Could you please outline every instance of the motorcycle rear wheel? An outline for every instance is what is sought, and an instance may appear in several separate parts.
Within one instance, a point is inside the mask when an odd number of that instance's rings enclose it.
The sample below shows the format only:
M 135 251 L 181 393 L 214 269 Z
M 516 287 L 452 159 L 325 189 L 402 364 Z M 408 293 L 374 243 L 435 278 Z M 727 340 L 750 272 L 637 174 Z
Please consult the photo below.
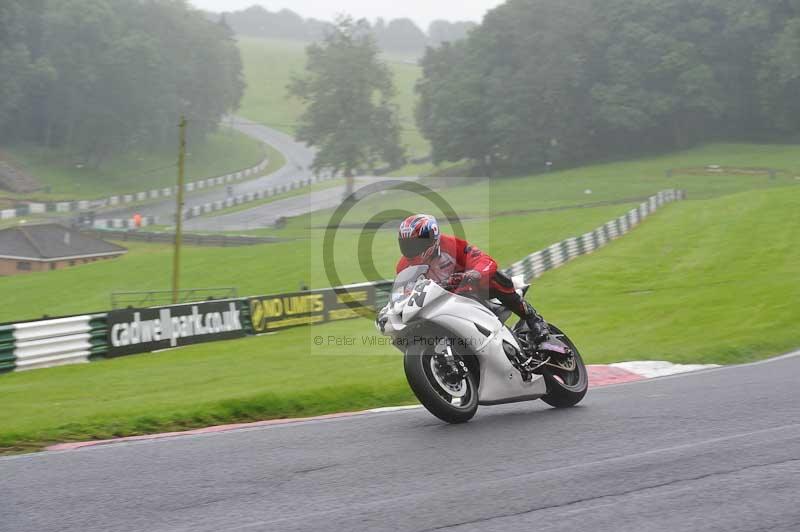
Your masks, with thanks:
M 442 356 L 436 354 L 432 347 L 420 346 L 409 346 L 405 353 L 404 360 L 404 369 L 409 384 L 415 395 L 426 409 L 435 416 L 443 421 L 453 424 L 464 423 L 470 420 L 476 413 L 478 406 L 478 391 L 477 380 L 472 372 L 467 373 L 459 383 L 448 384 L 439 370 L 440 366 L 438 359 Z M 458 360 L 459 355 L 455 355 Z
M 573 342 L 558 328 L 550 324 L 550 329 L 554 336 L 566 344 L 572 351 L 575 362 L 575 368 L 570 371 L 559 369 L 548 365 L 543 368 L 542 373 L 546 383 L 548 392 L 542 399 L 545 403 L 557 408 L 568 408 L 577 405 L 584 397 L 588 390 L 588 373 L 579 351 Z

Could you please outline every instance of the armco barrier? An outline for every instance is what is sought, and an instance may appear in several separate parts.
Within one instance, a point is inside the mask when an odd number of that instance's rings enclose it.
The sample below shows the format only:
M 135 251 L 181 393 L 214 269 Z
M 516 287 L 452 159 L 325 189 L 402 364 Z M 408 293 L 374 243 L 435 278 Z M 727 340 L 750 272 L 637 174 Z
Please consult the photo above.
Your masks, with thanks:
M 123 319 L 116 322 L 139 326 L 145 321 L 167 316 L 172 324 L 169 330 L 174 331 L 174 319 L 185 319 L 190 329 L 199 323 L 202 328 L 204 311 L 221 313 L 224 309 L 215 307 L 233 302 L 238 304 L 239 314 L 234 321 L 240 320 L 242 326 L 233 331 L 226 330 L 206 338 L 191 339 L 192 334 L 175 345 L 269 332 L 280 328 L 345 319 L 358 315 L 348 305 L 348 300 L 381 307 L 387 302 L 392 283 L 387 280 L 332 289 L 198 303 L 142 310 L 139 316 L 135 310 L 116 311 Z M 116 353 L 110 351 L 109 314 L 104 313 L 15 324 L 0 325 L 0 372 L 16 371 L 83 362 L 125 352 L 144 352 L 153 347 L 153 342 L 144 342 L 140 350 L 116 347 Z M 529 281 L 579 256 L 590 253 L 629 231 L 664 204 L 685 199 L 685 192 L 678 190 L 667 190 L 658 193 L 624 215 L 580 236 L 572 237 L 529 255 L 505 271 L 512 275 L 522 275 Z M 165 315 L 161 312 L 170 309 Z
M 223 200 L 219 200 L 186 208 L 183 212 L 183 218 L 187 220 L 237 206 L 259 201 L 287 192 L 307 187 L 313 184 L 333 179 L 333 176 L 327 175 L 317 177 L 301 179 L 261 190 L 229 197 Z M 133 218 L 121 219 L 117 218 L 113 219 L 100 218 L 94 221 L 93 228 L 106 230 L 135 228 Z M 152 216 L 143 217 L 141 226 L 157 225 L 158 223 L 169 224 L 173 223 L 172 219 L 168 220 L 158 219 Z
M 190 219 L 233 207 L 263 200 L 280 194 L 307 187 L 313 184 L 334 179 L 335 177 L 331 175 L 299 179 L 288 183 L 256 191 L 229 197 L 225 199 L 194 206 L 184 210 L 184 219 Z
M 89 361 L 90 357 L 103 354 L 107 348 L 105 337 L 106 331 L 104 314 L 79 316 L 23 323 L 13 325 L 13 350 L 15 369 L 20 370 L 34 369 Z
M 108 207 L 114 207 L 131 203 L 156 199 L 172 197 L 176 191 L 176 187 L 159 188 L 138 192 L 121 194 L 99 199 L 52 202 L 30 202 L 22 203 L 14 209 L 5 210 L 1 213 L 2 219 L 8 219 L 20 216 L 50 212 L 65 213 L 98 209 Z M 186 183 L 185 188 L 186 193 L 215 186 L 236 182 L 250 176 L 255 175 L 267 168 L 269 160 L 265 157 L 260 163 L 253 167 L 223 176 L 209 178 L 197 181 Z
M 196 246 L 227 247 L 250 246 L 284 241 L 285 239 L 274 237 L 258 237 L 217 234 L 197 234 L 184 232 L 182 238 L 184 244 Z M 84 230 L 81 231 L 108 240 L 158 243 L 173 243 L 175 239 L 175 233 L 144 231 L 104 230 Z
M 111 230 L 120 229 L 136 229 L 140 227 L 145 227 L 155 225 L 159 222 L 157 216 L 143 216 L 138 227 L 136 225 L 134 218 L 114 219 L 96 219 L 92 225 L 93 229 Z
M 275 329 L 310 323 L 304 318 L 319 316 L 318 323 L 348 319 L 358 314 L 347 305 L 348 300 L 375 307 L 385 306 L 392 284 L 389 280 L 337 288 L 237 299 L 215 300 L 143 309 L 126 309 L 97 314 L 60 318 L 5 325 L 0 325 L 0 372 L 19 371 L 86 362 L 202 342 L 224 340 L 272 331 L 273 327 L 266 328 L 264 319 L 275 325 Z M 254 327 L 252 312 L 253 302 L 268 303 L 271 309 L 280 304 L 280 315 L 266 316 L 263 305 L 258 311 L 259 326 Z M 208 316 L 212 313 L 221 315 L 221 330 L 208 331 Z M 318 313 L 309 306 L 302 309 L 294 305 L 307 305 L 313 299 L 324 306 Z M 168 326 L 158 323 L 159 339 L 152 338 L 156 320 L 167 320 Z M 287 319 L 298 320 L 292 325 L 286 324 Z M 236 305 L 236 312 L 231 308 L 231 304 Z M 116 324 L 116 332 L 110 328 Z
M 579 256 L 591 253 L 607 244 L 611 240 L 615 239 L 627 233 L 639 224 L 648 216 L 665 204 L 685 199 L 685 191 L 670 189 L 658 193 L 625 214 L 614 220 L 610 221 L 591 232 L 559 242 L 541 251 L 536 252 L 515 263 L 509 268 L 505 270 L 507 274 L 514 276 L 522 274 L 527 281 L 540 277 L 547 271 L 554 269 Z
M 13 333 L 14 329 L 14 325 L 0 325 L 0 373 L 14 370 L 16 366 L 16 357 L 14 353 L 14 346 L 15 342 Z

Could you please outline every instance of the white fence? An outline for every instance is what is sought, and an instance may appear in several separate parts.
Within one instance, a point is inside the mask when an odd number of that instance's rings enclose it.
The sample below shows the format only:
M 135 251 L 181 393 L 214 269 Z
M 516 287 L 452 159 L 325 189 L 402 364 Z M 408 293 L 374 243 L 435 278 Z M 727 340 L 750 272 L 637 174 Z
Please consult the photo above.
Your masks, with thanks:
M 569 261 L 579 256 L 591 253 L 604 246 L 609 242 L 627 233 L 642 222 L 647 217 L 665 204 L 685 199 L 685 192 L 681 190 L 669 189 L 660 192 L 630 211 L 616 219 L 610 221 L 595 230 L 576 237 L 572 237 L 552 245 L 545 249 L 534 253 L 515 263 L 505 271 L 511 276 L 522 275 L 528 280 L 540 277 L 544 272 L 556 268 Z

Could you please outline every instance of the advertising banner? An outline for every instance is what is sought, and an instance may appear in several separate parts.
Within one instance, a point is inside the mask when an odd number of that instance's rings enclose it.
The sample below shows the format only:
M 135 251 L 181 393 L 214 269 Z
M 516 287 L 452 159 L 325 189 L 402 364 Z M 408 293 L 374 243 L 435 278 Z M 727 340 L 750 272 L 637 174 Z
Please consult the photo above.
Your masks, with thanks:
M 376 305 L 376 288 L 372 283 L 332 289 L 306 291 L 287 294 L 254 297 L 249 299 L 251 318 L 254 330 L 257 334 L 304 325 L 310 325 L 365 316 L 369 317 Z
M 246 332 L 241 320 L 242 300 L 223 300 L 154 308 L 114 310 L 108 313 L 109 351 L 107 356 L 112 357 L 136 353 L 148 352 L 198 343 L 238 338 L 245 336 Z

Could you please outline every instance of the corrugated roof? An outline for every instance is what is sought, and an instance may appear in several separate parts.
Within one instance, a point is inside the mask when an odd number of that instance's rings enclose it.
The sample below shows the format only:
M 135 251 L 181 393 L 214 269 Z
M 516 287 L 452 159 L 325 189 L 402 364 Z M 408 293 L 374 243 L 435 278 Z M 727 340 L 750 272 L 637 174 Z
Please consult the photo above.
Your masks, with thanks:
M 78 257 L 127 252 L 126 248 L 57 224 L 42 224 L 36 225 L 18 226 L 0 230 L 0 256 L 8 256 L 43 260 Z

